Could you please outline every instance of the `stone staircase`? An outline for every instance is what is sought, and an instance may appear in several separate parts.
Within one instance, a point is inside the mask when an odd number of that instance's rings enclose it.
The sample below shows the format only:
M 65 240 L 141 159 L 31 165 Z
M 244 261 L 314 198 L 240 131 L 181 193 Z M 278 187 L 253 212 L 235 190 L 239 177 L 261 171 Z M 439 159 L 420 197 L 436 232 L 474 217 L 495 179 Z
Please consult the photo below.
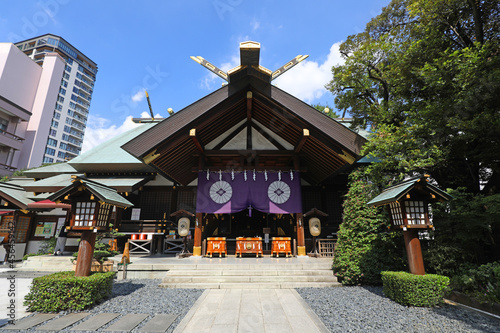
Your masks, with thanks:
M 276 260 L 271 260 L 267 262 L 259 262 L 255 259 L 245 258 L 236 260 L 239 262 L 216 263 L 193 265 L 182 267 L 173 267 L 165 274 L 160 287 L 171 288 L 188 288 L 221 289 L 239 288 L 248 289 L 280 289 L 310 287 L 333 287 L 340 286 L 331 268 L 331 260 L 321 260 L 309 258 L 299 259 L 295 258 L 282 261 Z

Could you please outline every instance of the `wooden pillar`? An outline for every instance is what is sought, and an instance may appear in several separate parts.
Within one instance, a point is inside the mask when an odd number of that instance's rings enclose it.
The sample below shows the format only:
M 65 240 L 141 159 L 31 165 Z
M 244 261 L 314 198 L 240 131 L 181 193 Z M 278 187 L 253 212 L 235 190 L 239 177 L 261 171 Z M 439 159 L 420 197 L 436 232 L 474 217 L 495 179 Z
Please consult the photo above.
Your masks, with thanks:
M 193 251 L 193 256 L 201 256 L 202 230 L 202 218 L 203 214 L 201 213 L 196 213 L 195 220 L 194 240 Z
M 297 213 L 297 255 L 300 256 L 306 256 L 305 240 L 304 233 L 304 229 L 303 214 L 301 213 Z
M 420 242 L 418 236 L 418 230 L 414 229 L 408 229 L 403 232 L 404 238 L 410 273 L 417 275 L 425 275 L 424 265 L 423 260 L 422 252 Z
M 75 276 L 88 276 L 90 275 L 93 256 L 96 238 L 97 233 L 87 230 L 82 232 L 81 239 L 79 246 L 78 257 L 75 272 Z

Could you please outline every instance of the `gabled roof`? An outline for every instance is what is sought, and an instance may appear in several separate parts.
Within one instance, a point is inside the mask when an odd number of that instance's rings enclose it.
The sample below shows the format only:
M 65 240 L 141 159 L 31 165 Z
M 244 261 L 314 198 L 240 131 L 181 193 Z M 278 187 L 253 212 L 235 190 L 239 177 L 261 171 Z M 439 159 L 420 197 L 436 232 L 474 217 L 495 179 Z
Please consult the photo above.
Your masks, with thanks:
M 251 91 L 253 104 L 251 117 L 295 147 L 302 137 L 303 129 L 309 129 L 310 135 L 300 152 L 303 161 L 307 161 L 307 175 L 312 183 L 319 183 L 328 178 L 344 166 L 352 163 L 360 157 L 361 147 L 367 140 L 334 120 L 322 114 L 312 107 L 276 87 L 263 85 L 255 78 L 250 77 L 233 85 L 228 85 L 199 100 L 124 144 L 122 148 L 138 158 L 143 159 L 148 155 L 154 158 L 150 165 L 179 184 L 185 185 L 197 178 L 193 170 L 198 168 L 198 158 L 199 152 L 189 136 L 189 130 L 195 128 L 198 139 L 203 145 L 211 142 L 225 132 L 247 118 L 247 92 Z M 239 160 L 239 156 L 231 156 L 218 163 L 224 166 L 231 164 L 234 159 Z M 242 168 L 237 164 L 234 168 Z
M 145 164 L 121 148 L 122 145 L 144 132 L 154 127 L 158 123 L 144 123 L 101 144 L 84 153 L 68 162 L 68 164 L 78 172 L 94 173 L 125 172 L 151 172 L 155 170 Z
M 77 172 L 70 164 L 65 162 L 66 163 L 58 163 L 27 170 L 24 171 L 24 176 L 32 178 L 44 178 L 52 176 L 58 174 L 71 174 Z
M 83 177 L 74 177 L 72 183 L 60 190 L 54 193 L 48 197 L 48 200 L 55 201 L 63 201 L 62 197 L 63 198 L 68 194 L 70 194 L 78 190 L 81 186 L 102 201 L 109 204 L 115 205 L 119 207 L 130 207 L 134 205 L 131 203 L 119 194 L 118 194 L 116 190 L 112 188 L 94 181 L 90 181 L 90 180 Z
M 27 209 L 29 204 L 35 201 L 28 198 L 28 194 L 21 186 L 13 184 L 9 182 L 0 182 L 0 197 L 16 206 L 17 208 L 22 209 Z
M 399 201 L 403 197 L 418 186 L 420 191 L 426 191 L 435 195 L 436 197 L 433 201 L 446 201 L 452 199 L 450 195 L 433 185 L 429 184 L 426 177 L 418 176 L 409 179 L 397 184 L 387 188 L 380 194 L 369 202 L 368 201 L 367 205 L 372 206 L 380 206 L 385 205 L 391 202 Z

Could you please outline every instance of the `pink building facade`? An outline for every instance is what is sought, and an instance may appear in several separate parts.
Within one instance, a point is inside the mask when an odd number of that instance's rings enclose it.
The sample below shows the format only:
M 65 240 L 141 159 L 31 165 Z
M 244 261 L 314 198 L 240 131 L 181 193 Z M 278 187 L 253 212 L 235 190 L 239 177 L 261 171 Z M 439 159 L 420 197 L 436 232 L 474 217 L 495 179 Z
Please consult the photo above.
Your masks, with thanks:
M 45 149 L 46 140 L 37 140 L 38 136 L 47 138 L 53 111 L 56 103 L 65 65 L 64 59 L 56 53 L 49 54 L 48 53 L 42 67 L 37 64 L 11 43 L 0 43 L 0 176 L 11 175 L 14 170 L 42 165 L 43 154 L 36 153 Z M 48 133 L 43 133 L 45 128 Z

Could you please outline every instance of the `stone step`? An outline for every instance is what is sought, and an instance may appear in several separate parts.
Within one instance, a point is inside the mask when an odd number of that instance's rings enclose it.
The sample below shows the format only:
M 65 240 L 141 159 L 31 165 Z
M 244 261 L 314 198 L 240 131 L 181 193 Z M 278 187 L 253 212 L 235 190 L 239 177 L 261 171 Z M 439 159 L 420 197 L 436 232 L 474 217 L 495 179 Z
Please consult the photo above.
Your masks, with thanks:
M 330 270 L 252 270 L 250 275 L 249 270 L 212 270 L 204 269 L 202 270 L 171 270 L 166 273 L 166 276 L 223 276 L 227 275 L 234 276 L 250 276 L 248 275 L 257 276 L 294 276 L 298 275 L 305 276 L 333 276 L 333 271 L 329 269 Z
M 283 289 L 306 288 L 310 287 L 315 288 L 340 287 L 342 285 L 337 282 L 271 282 L 261 282 L 259 283 L 162 283 L 158 286 L 165 288 L 204 289 Z
M 271 283 L 274 282 L 278 283 L 285 282 L 337 282 L 336 276 L 330 276 L 173 276 L 165 277 L 162 281 L 162 283 L 255 283 L 267 282 Z

